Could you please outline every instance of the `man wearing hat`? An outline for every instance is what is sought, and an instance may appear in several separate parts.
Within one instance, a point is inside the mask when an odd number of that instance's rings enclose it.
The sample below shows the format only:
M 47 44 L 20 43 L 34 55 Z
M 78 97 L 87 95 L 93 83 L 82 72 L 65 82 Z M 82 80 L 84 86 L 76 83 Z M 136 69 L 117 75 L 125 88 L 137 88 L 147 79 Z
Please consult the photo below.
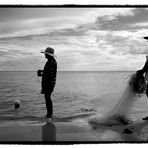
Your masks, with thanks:
M 42 88 L 41 93 L 44 94 L 46 105 L 47 113 L 46 117 L 52 119 L 53 113 L 53 104 L 51 99 L 51 95 L 54 90 L 54 89 L 56 82 L 57 65 L 57 63 L 54 57 L 55 57 L 54 53 L 54 49 L 50 47 L 47 47 L 45 51 L 40 53 L 44 53 L 45 55 L 45 59 L 46 57 L 47 61 L 45 65 L 43 70 L 39 70 L 37 71 L 37 75 L 40 77 L 42 77 L 42 81 L 41 84 Z

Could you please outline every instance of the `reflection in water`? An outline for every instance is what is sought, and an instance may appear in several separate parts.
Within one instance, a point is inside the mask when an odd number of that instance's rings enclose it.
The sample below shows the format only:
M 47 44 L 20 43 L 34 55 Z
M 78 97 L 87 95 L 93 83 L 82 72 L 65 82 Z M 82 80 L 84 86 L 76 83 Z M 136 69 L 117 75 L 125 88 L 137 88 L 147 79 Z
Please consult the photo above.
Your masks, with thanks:
M 48 123 L 48 122 L 43 126 L 42 127 L 42 141 L 56 141 L 56 128 L 54 124 L 52 123 Z

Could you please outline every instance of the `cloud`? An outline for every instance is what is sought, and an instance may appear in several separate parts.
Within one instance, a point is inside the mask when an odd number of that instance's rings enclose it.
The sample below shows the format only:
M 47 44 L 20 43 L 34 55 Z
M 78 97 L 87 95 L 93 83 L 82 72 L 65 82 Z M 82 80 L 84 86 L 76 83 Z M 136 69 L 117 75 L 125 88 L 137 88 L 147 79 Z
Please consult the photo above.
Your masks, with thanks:
M 138 26 L 141 27 L 148 27 L 148 22 L 142 22 L 138 23 L 135 23 L 135 26 L 138 27 Z
M 72 17 L 67 14 L 67 17 L 66 15 L 62 16 L 63 15 L 55 16 L 50 16 L 50 14 L 48 18 L 46 14 L 45 17 L 40 17 L 30 18 L 28 15 L 28 19 L 23 19 L 23 18 L 19 20 L 20 19 L 11 19 L 11 22 L 8 23 L 7 21 L 1 22 L 0 25 L 0 33 L 1 31 L 0 37 L 7 37 L 22 36 L 36 34 L 42 34 L 51 32 L 51 31 L 59 29 L 74 28 L 81 25 L 86 24 L 93 23 L 95 22 L 97 17 L 102 17 L 106 15 L 108 15 L 108 19 L 109 17 L 113 17 L 119 14 L 122 15 L 126 16 L 127 15 L 132 15 L 132 9 L 130 8 L 120 9 L 118 8 L 114 9 L 104 8 L 88 9 L 88 13 L 84 11 L 85 10 L 85 8 L 82 8 L 81 12 L 79 9 L 78 9 L 81 13 L 78 15 L 73 15 Z M 86 13 L 82 13 L 82 11 L 83 9 L 84 12 Z M 75 11 L 77 10 L 76 8 Z
M 122 30 L 137 29 L 139 28 L 136 28 L 135 24 L 138 23 L 145 23 L 143 22 L 147 21 L 148 10 L 140 8 L 138 10 L 138 8 L 136 9 L 130 9 L 129 13 L 125 13 L 125 15 L 119 13 L 111 17 L 110 17 L 109 13 L 108 15 L 100 16 L 97 18 L 96 23 L 96 27 L 97 27 L 103 30 L 110 30 L 115 31 L 119 30 L 121 31 Z
M 52 30 L 61 29 L 65 28 L 70 27 L 70 28 L 75 27 L 75 23 L 78 22 L 77 20 L 73 19 L 70 17 L 59 17 L 55 18 L 44 18 L 24 20 L 11 22 L 11 24 L 6 22 L 1 22 L 0 25 L 1 38 L 4 37 L 8 37 L 23 36 L 35 34 L 41 34 L 51 32 Z
M 33 70 L 37 69 L 40 62 L 45 58 L 40 54 L 40 50 L 44 50 L 47 46 L 51 46 L 55 49 L 55 53 L 57 57 L 58 65 L 58 70 L 123 70 L 123 69 L 127 70 L 136 68 L 140 67 L 145 59 L 147 52 L 146 42 L 141 38 L 148 32 L 147 28 L 138 28 L 144 23 L 146 24 L 146 20 L 137 17 L 138 14 L 141 18 L 144 11 L 144 19 L 146 16 L 148 10 L 137 9 L 119 9 L 115 8 L 113 9 L 105 8 L 107 9 L 99 8 L 79 16 L 71 17 L 69 16 L 52 18 L 39 18 L 23 21 L 24 27 L 17 28 L 17 26 L 11 28 L 13 33 L 9 35 L 7 33 L 5 39 L 1 33 L 0 45 L 1 49 L 0 55 L 3 56 L 2 62 L 3 66 L 3 69 L 26 69 Z M 8 63 L 12 62 L 15 66 L 13 67 L 5 63 L 9 62 Z M 21 23 L 17 25 L 20 26 Z M 144 27 L 147 25 L 142 25 Z

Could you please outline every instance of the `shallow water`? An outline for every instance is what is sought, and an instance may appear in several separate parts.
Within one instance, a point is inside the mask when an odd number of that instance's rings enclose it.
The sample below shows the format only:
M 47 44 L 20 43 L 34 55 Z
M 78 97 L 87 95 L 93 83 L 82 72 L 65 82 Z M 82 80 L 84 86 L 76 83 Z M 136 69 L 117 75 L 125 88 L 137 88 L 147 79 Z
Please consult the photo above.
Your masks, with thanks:
M 133 72 L 58 72 L 57 77 L 57 81 L 54 93 L 52 94 L 52 98 L 54 106 L 54 116 L 57 121 L 64 120 L 68 121 L 86 117 L 95 113 L 102 114 L 112 109 L 121 97 L 127 84 L 128 78 Z M 24 124 L 28 124 L 28 121 L 34 122 L 38 121 L 42 122 L 42 118 L 46 113 L 44 98 L 40 93 L 40 84 L 41 80 L 36 76 L 36 72 L 0 72 L 0 117 L 1 123 L 5 122 L 13 124 L 24 122 Z M 130 117 L 136 119 L 148 115 L 148 103 L 147 99 L 145 95 L 137 99 L 130 112 Z M 21 104 L 20 109 L 16 110 L 14 108 L 14 100 L 20 100 Z

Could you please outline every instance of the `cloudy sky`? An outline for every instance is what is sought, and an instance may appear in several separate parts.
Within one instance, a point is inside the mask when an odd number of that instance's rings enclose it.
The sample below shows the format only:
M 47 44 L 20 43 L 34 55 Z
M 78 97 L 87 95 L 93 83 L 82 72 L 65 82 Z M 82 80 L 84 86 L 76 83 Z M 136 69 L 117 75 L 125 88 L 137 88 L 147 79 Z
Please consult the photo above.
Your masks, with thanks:
M 129 8 L 125 7 L 117 8 L 104 8 L 100 7 L 96 8 L 59 8 L 47 7 L 38 8 L 40 7 L 32 8 L 2 8 L 1 6 L 0 11 L 0 70 L 33 70 L 42 69 L 46 61 L 43 54 L 39 52 L 45 50 L 47 46 L 53 47 L 55 49 L 56 59 L 58 63 L 58 71 L 90 71 L 131 70 L 136 70 L 143 67 L 145 61 L 145 57 L 148 53 L 148 43 L 143 38 L 144 36 L 148 36 L 148 8 Z

